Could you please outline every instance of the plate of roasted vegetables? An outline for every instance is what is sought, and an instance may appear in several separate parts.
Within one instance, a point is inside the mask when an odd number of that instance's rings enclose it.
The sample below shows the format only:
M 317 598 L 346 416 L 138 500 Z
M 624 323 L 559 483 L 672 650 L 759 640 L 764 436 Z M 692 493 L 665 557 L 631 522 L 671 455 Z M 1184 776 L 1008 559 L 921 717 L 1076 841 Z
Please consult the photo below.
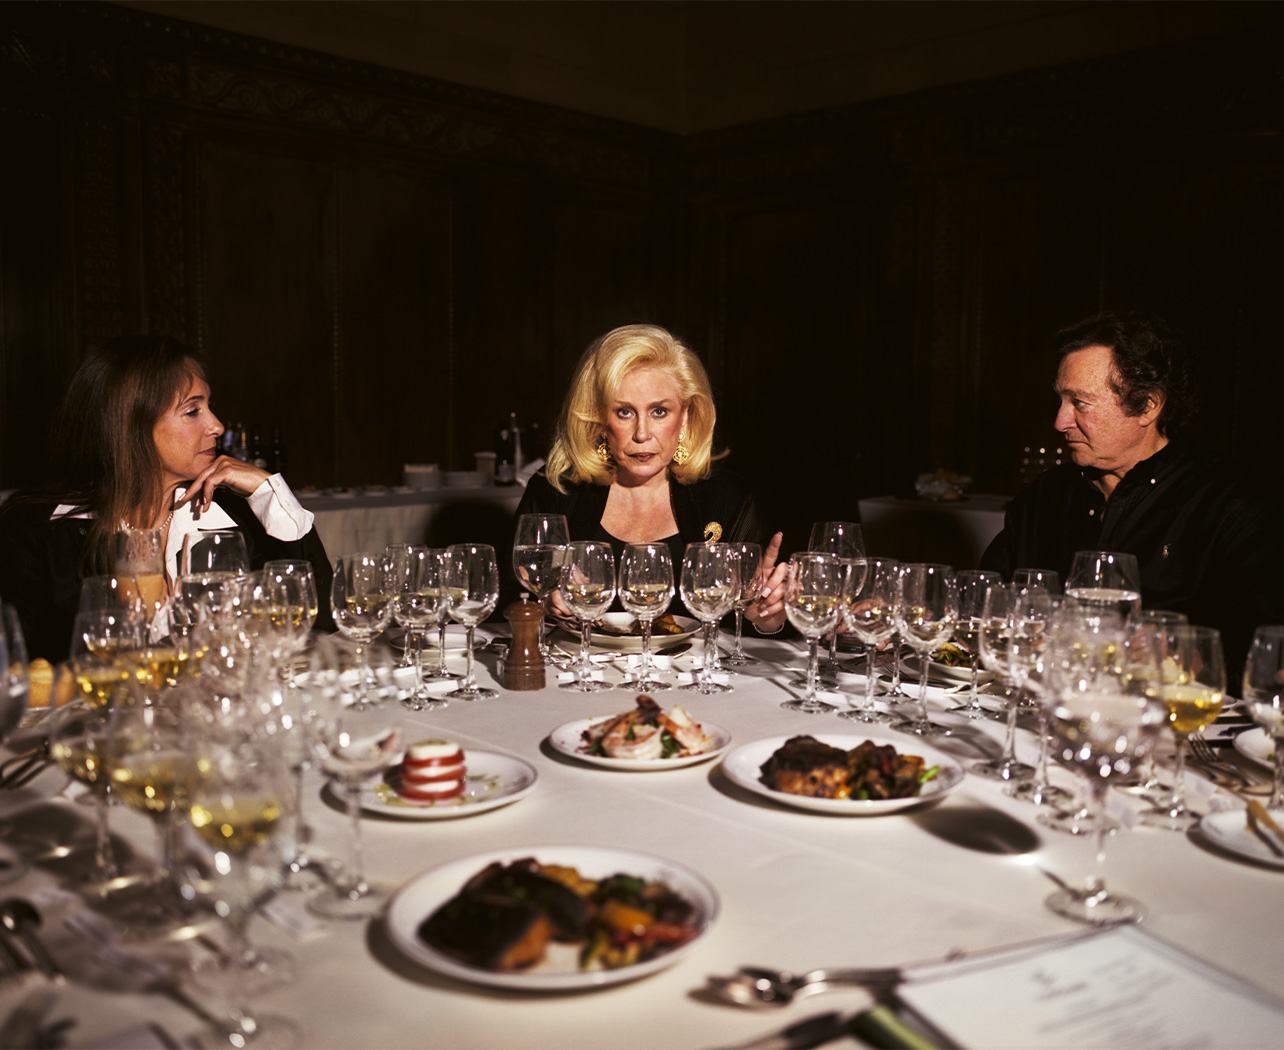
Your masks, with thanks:
M 553 846 L 507 849 L 466 857 L 429 870 L 403 886 L 390 903 L 384 920 L 392 942 L 408 957 L 438 973 L 476 984 L 537 992 L 573 991 L 631 981 L 672 965 L 695 947 L 713 924 L 721 907 L 716 891 L 702 876 L 678 863 L 645 853 L 602 847 Z
M 756 794 L 791 807 L 842 816 L 878 816 L 941 799 L 956 788 L 964 778 L 963 768 L 950 756 L 916 740 L 903 752 L 897 746 L 906 743 L 858 735 L 825 734 L 767 737 L 738 747 L 724 758 L 722 769 L 735 784 Z
M 576 720 L 559 726 L 550 733 L 549 742 L 558 753 L 601 767 L 625 771 L 655 771 L 683 767 L 707 761 L 723 753 L 731 742 L 730 732 L 711 723 L 697 721 L 681 706 L 675 705 L 666 710 L 649 696 L 639 695 L 634 709 L 609 716 Z

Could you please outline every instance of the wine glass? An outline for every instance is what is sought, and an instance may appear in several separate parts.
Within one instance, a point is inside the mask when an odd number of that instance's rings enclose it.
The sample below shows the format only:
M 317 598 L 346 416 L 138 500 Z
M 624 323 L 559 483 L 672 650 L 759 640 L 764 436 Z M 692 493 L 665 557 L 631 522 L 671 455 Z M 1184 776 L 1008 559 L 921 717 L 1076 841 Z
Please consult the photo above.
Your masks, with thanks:
M 1155 811 L 1142 814 L 1142 822 L 1150 826 L 1179 831 L 1189 830 L 1199 819 L 1185 805 L 1184 788 L 1186 747 L 1189 736 L 1213 722 L 1221 712 L 1226 691 L 1226 674 L 1220 631 L 1203 626 L 1181 625 L 1166 631 L 1157 627 L 1150 628 L 1161 637 L 1158 691 L 1166 712 L 1168 725 L 1176 739 L 1176 762 L 1171 793 L 1155 802 Z
M 1075 552 L 1065 586 L 1066 597 L 1090 608 L 1110 609 L 1126 617 L 1139 611 L 1141 600 L 1141 579 L 1137 560 L 1134 554 L 1099 550 Z
M 951 710 L 962 712 L 970 719 L 981 718 L 985 713 L 978 690 L 978 679 L 980 663 L 979 636 L 985 597 L 991 586 L 1002 582 L 998 573 L 986 570 L 963 570 L 956 573 L 959 596 L 959 612 L 953 639 L 965 648 L 968 654 L 970 666 L 970 686 L 967 704 L 954 706 Z
M 1267 805 L 1271 810 L 1284 806 L 1284 625 L 1270 625 L 1257 628 L 1248 652 L 1243 677 L 1243 700 L 1248 713 L 1273 741 L 1274 765 L 1273 790 Z
M 931 653 L 951 636 L 958 617 L 957 582 L 952 568 L 942 564 L 917 563 L 901 565 L 900 573 L 900 600 L 895 612 L 895 619 L 902 638 L 916 652 L 920 669 L 918 718 L 907 716 L 891 723 L 891 728 L 917 735 L 949 735 L 951 729 L 930 720 L 927 707 L 927 676 Z
M 539 650 L 543 658 L 548 659 L 550 654 L 545 632 L 545 623 L 550 595 L 559 585 L 561 568 L 570 538 L 566 517 L 562 514 L 531 513 L 519 516 L 515 533 L 513 552 L 513 569 L 521 587 L 541 602 L 543 609 L 538 635 Z
M 566 687 L 580 692 L 592 692 L 613 688 L 607 683 L 594 679 L 590 655 L 592 623 L 608 609 L 615 597 L 615 567 L 613 553 L 609 544 L 592 541 L 576 541 L 568 544 L 560 575 L 559 587 L 564 601 L 581 623 L 581 644 L 573 681 L 566 683 Z
M 409 612 L 412 602 L 402 600 L 406 583 L 406 558 L 413 545 L 409 544 L 390 544 L 385 547 L 383 554 L 389 575 L 390 591 L 393 596 L 393 621 L 404 630 L 402 653 L 398 666 L 407 669 L 413 668 L 416 663 L 416 647 L 422 644 L 420 630 L 404 621 L 403 611 Z
M 671 552 L 664 542 L 627 545 L 621 556 L 617 589 L 623 607 L 636 617 L 641 627 L 642 637 L 641 663 L 635 688 L 645 691 L 655 691 L 671 688 L 671 684 L 655 676 L 651 650 L 652 621 L 667 610 L 675 593 L 674 577 Z
M 87 576 L 82 578 L 78 611 L 85 612 L 102 609 L 117 610 L 127 609 L 131 604 L 127 596 L 127 585 L 123 585 L 122 578 L 112 574 Z
M 1002 584 L 991 584 L 983 602 L 979 633 L 979 652 L 984 666 L 1002 679 L 1007 687 L 1006 696 L 1008 711 L 1004 745 L 1000 757 L 974 762 L 969 770 L 987 778 L 1012 782 L 1026 779 L 1034 774 L 1034 767 L 1017 760 L 1015 752 L 1016 728 L 1020 696 L 1013 674 L 1012 657 L 1013 636 L 1018 629 L 1014 621 L 1020 596 L 1010 587 Z
M 358 652 L 356 643 L 330 637 L 319 640 L 314 650 L 306 693 L 309 710 L 306 732 L 319 761 L 321 769 L 345 800 L 350 824 L 351 860 L 345 872 L 333 878 L 331 887 L 308 901 L 309 910 L 329 918 L 365 919 L 379 912 L 387 898 L 387 889 L 369 883 L 365 877 L 360 820 L 362 786 L 395 764 L 401 752 L 400 733 L 389 721 L 388 707 L 355 702 L 348 683 L 368 669 L 368 656 Z
M 143 627 L 133 609 L 101 609 L 77 614 L 74 619 L 70 651 L 71 670 L 84 703 L 91 708 L 108 709 L 127 689 L 132 676 L 132 668 L 128 655 L 142 645 Z
M 1039 590 L 1054 594 L 1060 593 L 1061 589 L 1059 574 L 1055 570 L 1038 568 L 1018 568 L 1013 571 L 1011 583 L 1014 590 L 1018 592 L 1034 590 Z
M 1154 749 L 1152 749 L 1127 777 L 1119 779 L 1117 790 L 1153 799 L 1166 796 L 1166 790 L 1158 775 Z M 1186 615 L 1180 612 L 1168 610 L 1143 610 L 1134 617 L 1138 622 L 1158 627 L 1164 638 L 1170 641 L 1172 629 L 1189 622 Z
M 448 668 L 446 663 L 447 643 L 447 628 L 450 618 L 451 597 L 446 582 L 447 555 L 444 549 L 430 548 L 419 569 L 423 575 L 423 595 L 435 599 L 433 624 L 438 628 L 437 657 L 435 666 L 422 669 L 421 673 L 427 680 L 452 680 L 460 677 Z M 443 697 L 436 697 L 432 702 L 425 702 L 427 706 L 445 707 L 448 701 Z
M 64 773 L 86 787 L 95 807 L 95 840 L 92 866 L 85 876 L 92 886 L 103 886 L 119 875 L 110 834 L 108 795 L 109 785 L 108 756 L 111 739 L 110 722 L 107 709 L 90 707 L 83 703 L 73 703 L 65 706 L 54 714 L 48 734 L 50 742 L 50 756 Z
M 207 901 L 226 922 L 230 943 L 223 971 L 231 981 L 230 1003 L 226 1016 L 204 1033 L 210 1045 L 237 1047 L 256 1046 L 293 1046 L 300 1032 L 293 1021 L 277 1015 L 250 1012 L 248 997 L 262 986 L 261 953 L 246 936 L 250 920 L 282 885 L 281 836 L 288 814 L 288 784 L 279 753 L 257 741 L 241 740 L 205 748 L 199 776 L 192 780 L 185 815 L 195 835 L 184 857 L 183 880 L 185 894 Z
M 16 610 L 11 606 L 0 604 L 0 744 L 20 725 L 27 708 L 29 692 L 28 656 L 24 637 Z M 17 854 L 6 851 L 5 861 L 0 866 L 0 883 L 15 881 L 25 875 L 30 867 Z M 56 704 L 54 693 L 61 668 L 57 668 L 54 675 L 49 704 L 52 709 Z M 0 823 L 0 836 L 9 829 Z
M 725 662 L 731 666 L 742 666 L 758 659 L 743 652 L 742 641 L 743 614 L 746 608 L 760 596 L 763 586 L 763 578 L 761 573 L 762 551 L 760 544 L 749 542 L 730 543 L 739 560 L 741 586 L 734 603 L 735 623 L 734 649 Z
M 394 593 L 394 617 L 406 630 L 405 654 L 411 658 L 415 683 L 414 689 L 400 701 L 409 710 L 416 711 L 442 708 L 448 701 L 435 699 L 427 685 L 424 673 L 424 642 L 427 629 L 436 624 L 442 601 L 438 552 L 424 546 L 398 545 L 390 548 L 390 571 Z
M 186 536 L 180 558 L 181 575 L 197 575 L 214 572 L 246 573 L 251 569 L 245 539 L 238 529 L 206 531 Z
M 1082 890 L 1067 887 L 1056 891 L 1045 900 L 1050 909 L 1066 917 L 1098 926 L 1140 921 L 1145 910 L 1137 900 L 1108 891 L 1102 875 L 1107 824 L 1102 815 L 1111 781 L 1127 772 L 1151 746 L 1166 718 L 1162 703 L 1151 694 L 1159 669 L 1157 631 L 1144 625 L 1129 624 L 1121 628 L 1070 618 L 1058 621 L 1048 641 L 1049 656 L 1045 672 L 1045 702 L 1049 710 L 1051 727 L 1061 760 L 1080 769 L 1090 786 L 1092 803 L 1097 813 L 1095 865 Z
M 386 627 L 392 617 L 393 605 L 385 563 L 381 558 L 365 553 L 342 556 L 336 563 L 332 584 L 331 602 L 334 621 L 341 635 L 355 643 L 356 667 L 358 678 L 354 692 L 354 703 L 363 706 L 378 701 L 377 686 L 369 662 L 369 648 L 375 639 Z
M 314 569 L 307 560 L 275 559 L 266 562 L 262 571 L 266 582 L 276 590 L 282 603 L 290 612 L 292 629 L 288 636 L 290 641 L 291 655 L 295 656 L 306 647 L 318 614 L 318 597 Z M 292 687 L 295 681 L 294 677 L 293 660 L 285 664 L 285 682 Z M 297 623 L 294 617 L 296 608 L 301 612 Z
M 466 627 L 466 663 L 465 674 L 458 688 L 448 694 L 449 698 L 473 701 L 491 699 L 499 695 L 497 690 L 477 686 L 474 669 L 474 632 L 476 625 L 484 621 L 494 610 L 499 594 L 499 576 L 495 550 L 489 544 L 463 543 L 450 546 L 446 551 L 445 580 L 450 597 L 450 616 Z
M 819 653 L 819 640 L 826 633 L 836 628 L 842 610 L 844 589 L 847 581 L 847 564 L 840 558 L 826 554 L 809 552 L 793 554 L 790 559 L 786 584 L 785 607 L 788 620 L 808 641 L 808 660 L 804 698 L 782 702 L 782 708 L 809 713 L 823 713 L 837 710 L 836 706 L 817 697 Z
M 113 535 L 114 573 L 119 582 L 119 593 L 126 602 L 135 607 L 146 622 L 150 623 L 165 606 L 169 596 L 165 566 L 164 534 L 161 528 L 143 529 L 127 528 Z
M 900 563 L 892 559 L 870 558 L 867 563 L 867 571 L 858 583 L 857 574 L 849 574 L 847 581 L 847 596 L 842 610 L 847 627 L 865 646 L 868 653 L 864 705 L 840 713 L 840 717 L 870 723 L 888 721 L 892 716 L 876 710 L 873 703 L 875 678 L 874 657 L 878 647 L 889 641 L 895 629 L 894 611 L 898 586 Z
M 865 571 L 865 549 L 861 527 L 857 523 L 840 521 L 814 522 L 810 535 L 808 551 L 830 554 L 860 567 L 860 571 Z M 831 637 L 826 676 L 836 681 L 838 671 L 837 650 L 838 630 L 837 625 Z
M 741 590 L 738 554 L 730 544 L 697 542 L 687 545 L 684 554 L 680 582 L 680 592 L 687 609 L 702 623 L 704 648 L 700 667 L 693 681 L 682 688 L 708 695 L 730 691 L 732 687 L 716 678 L 717 652 L 716 633 L 720 619 L 731 611 Z

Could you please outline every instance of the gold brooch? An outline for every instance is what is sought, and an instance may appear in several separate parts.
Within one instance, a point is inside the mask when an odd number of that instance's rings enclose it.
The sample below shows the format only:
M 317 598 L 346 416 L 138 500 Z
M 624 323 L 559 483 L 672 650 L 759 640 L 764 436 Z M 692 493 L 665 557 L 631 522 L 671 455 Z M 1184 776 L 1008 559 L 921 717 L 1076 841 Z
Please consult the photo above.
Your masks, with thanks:
M 704 539 L 706 543 L 717 543 L 721 538 L 723 530 L 721 524 L 715 521 L 711 521 L 705 525 L 703 532 Z

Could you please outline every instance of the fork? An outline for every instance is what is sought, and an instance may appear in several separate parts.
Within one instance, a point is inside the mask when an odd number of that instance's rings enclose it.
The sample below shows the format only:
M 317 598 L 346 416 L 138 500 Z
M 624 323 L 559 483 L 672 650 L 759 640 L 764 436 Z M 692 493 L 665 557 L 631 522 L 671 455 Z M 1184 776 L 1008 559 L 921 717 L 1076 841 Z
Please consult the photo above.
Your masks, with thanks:
M 1203 772 L 1207 773 L 1214 782 L 1229 780 L 1236 790 L 1249 793 L 1262 793 L 1270 787 L 1257 782 L 1237 766 L 1218 757 L 1206 740 L 1199 736 L 1190 736 L 1189 741 L 1192 756 Z

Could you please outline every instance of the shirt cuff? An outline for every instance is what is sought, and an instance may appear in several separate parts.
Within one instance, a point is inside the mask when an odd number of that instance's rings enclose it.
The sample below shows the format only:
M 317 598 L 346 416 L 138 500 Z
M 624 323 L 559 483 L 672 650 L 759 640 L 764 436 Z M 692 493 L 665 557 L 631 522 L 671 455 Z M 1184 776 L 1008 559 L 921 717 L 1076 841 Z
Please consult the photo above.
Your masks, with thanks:
M 307 535 L 313 527 L 314 515 L 302 507 L 280 473 L 268 476 L 248 498 L 249 506 L 268 534 L 276 539 L 284 541 L 297 541 Z

